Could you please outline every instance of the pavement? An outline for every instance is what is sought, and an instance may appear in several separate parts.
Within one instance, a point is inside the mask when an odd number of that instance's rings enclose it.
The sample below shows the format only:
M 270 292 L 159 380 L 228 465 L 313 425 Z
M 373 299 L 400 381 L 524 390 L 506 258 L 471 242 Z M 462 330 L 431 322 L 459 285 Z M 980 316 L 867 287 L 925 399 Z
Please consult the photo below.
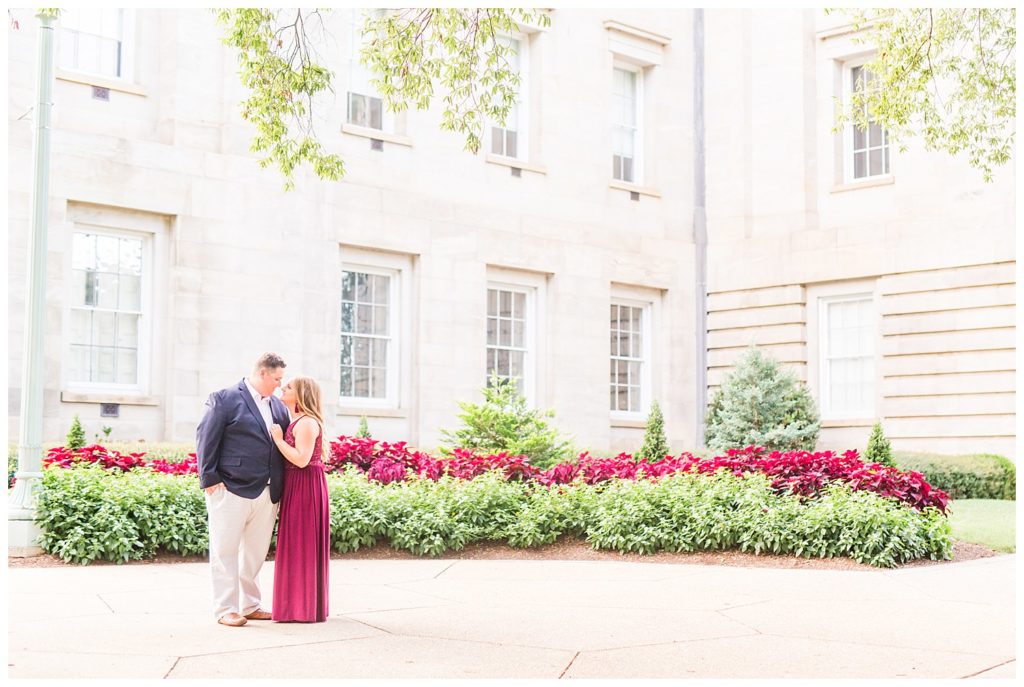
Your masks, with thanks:
M 895 570 L 827 570 L 735 567 L 615 561 L 498 560 L 332 560 L 329 619 L 321 624 L 284 624 L 251 621 L 243 628 L 220 627 L 212 618 L 208 566 L 200 563 L 8 569 L 9 678 L 682 678 L 881 678 L 1015 678 L 1016 555 L 1006 556 Z M 261 583 L 269 603 L 274 564 L 265 564 Z

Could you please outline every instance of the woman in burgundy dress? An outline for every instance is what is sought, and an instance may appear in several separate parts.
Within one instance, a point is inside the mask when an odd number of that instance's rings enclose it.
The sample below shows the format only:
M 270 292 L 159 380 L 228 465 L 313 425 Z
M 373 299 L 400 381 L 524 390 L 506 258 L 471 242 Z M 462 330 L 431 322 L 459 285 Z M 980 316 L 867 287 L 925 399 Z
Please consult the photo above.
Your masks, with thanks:
M 272 620 L 283 622 L 324 622 L 328 615 L 328 600 L 330 529 L 328 490 L 323 465 L 323 425 L 320 388 L 312 378 L 296 377 L 284 386 L 281 400 L 292 414 L 292 422 L 283 434 L 278 425 L 272 425 L 271 433 L 277 446 L 286 459 L 284 488 L 280 509 L 274 571 L 274 588 Z

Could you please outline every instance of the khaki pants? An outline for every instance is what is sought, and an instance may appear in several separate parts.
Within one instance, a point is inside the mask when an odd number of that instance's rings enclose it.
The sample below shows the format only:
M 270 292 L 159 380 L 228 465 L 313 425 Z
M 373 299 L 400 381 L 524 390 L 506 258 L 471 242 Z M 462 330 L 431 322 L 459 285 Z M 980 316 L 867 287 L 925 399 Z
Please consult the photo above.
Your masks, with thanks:
M 209 520 L 209 537 L 214 606 L 214 615 L 216 619 L 233 612 L 245 615 L 260 608 L 261 600 L 258 577 L 267 555 L 279 506 L 271 502 L 268 485 L 256 499 L 248 499 L 236 495 L 223 488 L 205 496 Z

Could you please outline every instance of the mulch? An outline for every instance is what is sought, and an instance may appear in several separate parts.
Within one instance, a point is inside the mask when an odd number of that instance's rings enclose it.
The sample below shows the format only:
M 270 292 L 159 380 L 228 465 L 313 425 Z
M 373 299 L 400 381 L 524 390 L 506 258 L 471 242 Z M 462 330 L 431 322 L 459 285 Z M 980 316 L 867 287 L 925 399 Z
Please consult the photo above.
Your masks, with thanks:
M 884 570 L 846 558 L 808 558 L 778 555 L 756 555 L 735 550 L 695 552 L 691 553 L 621 554 L 617 552 L 595 550 L 581 540 L 563 537 L 551 545 L 529 549 L 517 549 L 503 544 L 488 542 L 471 544 L 459 551 L 449 551 L 437 558 L 461 560 L 592 560 L 747 567 L 877 571 Z M 915 560 L 901 567 L 906 568 L 939 565 L 1001 555 L 1006 555 L 981 545 L 956 540 L 953 547 L 952 561 Z M 384 543 L 345 554 L 332 553 L 332 559 L 379 560 L 408 560 L 424 558 L 405 551 L 396 550 Z M 8 568 L 78 567 L 51 555 L 44 554 L 26 558 L 8 557 Z M 160 551 L 154 558 L 141 561 L 132 561 L 124 565 L 138 565 L 207 562 L 207 556 L 182 556 Z M 96 561 L 91 565 L 117 565 L 108 561 Z

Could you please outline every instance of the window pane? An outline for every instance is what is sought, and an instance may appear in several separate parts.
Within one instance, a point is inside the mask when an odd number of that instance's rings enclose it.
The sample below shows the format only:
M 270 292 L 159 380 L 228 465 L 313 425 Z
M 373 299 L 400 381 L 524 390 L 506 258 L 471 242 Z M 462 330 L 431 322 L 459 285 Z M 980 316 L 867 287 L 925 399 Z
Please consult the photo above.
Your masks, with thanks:
M 510 353 L 510 371 L 511 375 L 519 379 L 522 379 L 524 375 L 524 353 L 521 351 L 514 351 Z M 522 389 L 522 384 L 520 384 L 520 389 Z
M 500 291 L 500 302 L 499 315 L 504 318 L 509 318 L 513 315 L 511 311 L 512 303 L 511 292 L 507 291 Z
M 870 163 L 869 167 L 870 175 L 873 176 L 882 174 L 883 170 L 882 163 L 882 149 L 873 149 L 869 151 L 869 157 Z
M 867 176 L 867 166 L 866 153 L 864 152 L 854 153 L 854 178 L 861 178 Z
M 117 346 L 123 348 L 130 348 L 134 349 L 138 348 L 138 326 L 139 316 L 128 314 L 117 314 Z
M 498 344 L 498 332 L 497 319 L 490 317 L 487 320 L 487 344 L 492 346 Z
M 526 294 L 524 293 L 518 292 L 514 294 L 513 306 L 514 304 L 514 316 L 518 319 L 522 320 L 525 319 L 526 313 L 526 308 L 525 304 L 526 300 Z
M 342 278 L 342 301 L 353 301 L 355 292 L 355 273 L 348 271 L 343 271 Z
M 352 368 L 343 366 L 341 369 L 341 374 L 340 395 L 345 396 L 352 396 L 353 392 L 353 372 Z
M 523 320 L 515 320 L 512 324 L 513 337 L 512 346 L 520 348 L 525 347 L 525 336 L 524 332 L 525 328 L 525 324 Z
M 509 376 L 510 368 L 509 355 L 509 351 L 502 349 L 497 349 L 496 356 L 496 371 L 499 376 Z
M 498 155 L 504 155 L 504 129 L 495 126 L 491 128 L 491 153 Z
M 117 354 L 117 362 L 116 381 L 120 384 L 133 384 L 137 383 L 137 351 L 130 349 L 118 349 Z
M 342 302 L 341 319 L 341 331 L 347 333 L 354 332 L 355 321 L 354 314 L 355 306 L 351 303 L 346 303 Z
M 356 317 L 355 332 L 362 334 L 366 334 L 371 333 L 372 327 L 373 307 L 369 305 L 363 305 L 361 304 L 356 306 Z
M 358 397 L 369 397 L 370 390 L 369 387 L 369 368 L 365 367 L 356 367 L 354 370 L 354 383 L 353 396 Z
M 371 396 L 375 398 L 384 398 L 386 395 L 386 372 L 383 368 L 370 368 L 370 374 Z
M 115 346 L 115 325 L 116 327 L 115 313 L 96 311 L 93 314 L 92 342 L 94 346 Z
M 373 307 L 374 313 L 374 327 L 373 334 L 385 336 L 389 334 L 389 325 L 388 308 L 380 306 Z
M 115 348 L 93 348 L 93 358 L 92 381 L 112 383 L 116 381 L 115 376 Z
M 370 287 L 371 289 L 370 275 L 363 273 L 356 273 L 356 301 L 362 303 L 370 302 Z
M 121 239 L 120 244 L 120 274 L 137 275 L 142 275 L 142 241 L 134 239 Z
M 121 275 L 118 279 L 118 287 L 119 291 L 118 300 L 118 308 L 122 310 L 138 311 L 141 310 L 141 277 L 130 275 Z
M 341 362 L 342 366 L 351 366 L 353 363 L 353 336 L 342 336 L 341 341 Z
M 387 353 L 388 341 L 384 339 L 374 339 L 371 346 L 372 358 L 372 365 L 383 368 L 387 366 Z
M 633 171 L 633 160 L 629 158 L 622 158 L 622 181 L 632 182 L 634 180 Z
M 97 307 L 103 308 L 116 309 L 118 306 L 118 278 L 116 274 L 100 273 L 91 273 L 95 279 L 96 285 L 96 291 L 95 302 Z
M 364 337 L 353 337 L 354 347 L 354 363 L 357 365 L 369 365 L 370 346 L 368 340 Z
M 883 165 L 884 173 L 889 173 L 890 169 L 889 156 L 889 149 L 887 145 L 884 149 L 884 156 Z
M 512 130 L 506 130 L 506 148 L 505 155 L 512 157 L 518 157 L 517 146 L 517 132 Z
M 117 273 L 119 265 L 119 239 L 109 236 L 96 236 L 96 245 L 97 269 L 102 272 Z
M 878 147 L 882 145 L 882 127 L 874 122 L 869 125 L 869 145 L 872 147 Z
M 511 320 L 501 319 L 499 322 L 499 339 L 498 344 L 502 346 L 510 346 L 512 342 L 511 339 Z
M 498 306 L 498 291 L 494 289 L 488 289 L 487 299 L 488 301 L 488 315 L 497 316 Z
M 73 234 L 72 253 L 72 269 L 79 270 L 94 269 L 96 260 L 95 249 L 96 236 L 80 233 Z
M 369 127 L 377 129 L 382 129 L 382 102 L 380 98 L 369 98 L 369 109 L 370 113 L 369 118 Z
M 87 346 L 78 346 L 72 345 L 71 349 L 69 371 L 69 380 L 74 381 L 90 381 L 90 367 L 91 349 Z
M 853 127 L 853 146 L 854 150 L 862 150 L 866 148 L 866 135 L 865 129 L 855 125 Z

